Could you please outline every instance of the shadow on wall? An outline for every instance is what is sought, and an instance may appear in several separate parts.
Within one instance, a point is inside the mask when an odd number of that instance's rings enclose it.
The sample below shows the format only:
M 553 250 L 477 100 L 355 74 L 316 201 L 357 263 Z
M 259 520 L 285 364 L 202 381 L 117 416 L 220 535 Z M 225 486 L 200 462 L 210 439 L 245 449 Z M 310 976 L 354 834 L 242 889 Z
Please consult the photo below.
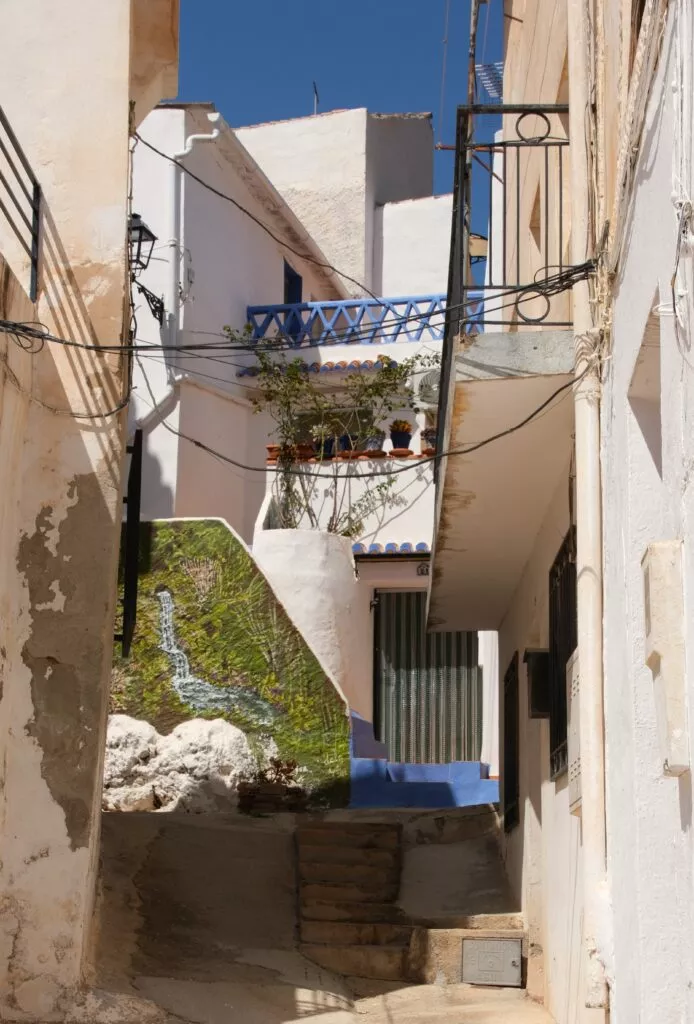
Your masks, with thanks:
M 168 733 L 177 725 L 193 718 L 224 719 L 243 731 L 260 761 L 270 755 L 284 763 L 295 761 L 298 766 L 296 777 L 310 804 L 329 806 L 346 805 L 349 791 L 349 728 L 345 706 L 302 637 L 288 617 L 243 543 L 222 520 L 164 520 L 141 524 L 140 576 L 137 626 L 129 660 L 115 659 L 110 710 L 148 721 L 159 732 Z

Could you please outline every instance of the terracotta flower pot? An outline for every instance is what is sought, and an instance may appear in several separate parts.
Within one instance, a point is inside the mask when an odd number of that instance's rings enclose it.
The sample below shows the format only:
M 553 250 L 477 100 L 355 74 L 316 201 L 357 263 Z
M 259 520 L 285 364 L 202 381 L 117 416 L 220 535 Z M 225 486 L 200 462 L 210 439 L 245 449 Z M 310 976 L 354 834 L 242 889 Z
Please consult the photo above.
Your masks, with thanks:
M 276 444 L 266 444 L 267 456 L 267 461 L 277 461 L 280 451 L 280 446 Z
M 436 447 L 426 447 L 422 449 L 422 455 L 430 457 L 436 454 Z
M 390 453 L 390 457 L 395 458 L 406 458 L 413 454 L 409 448 L 393 448 Z
M 363 454 L 365 458 L 372 459 L 378 459 L 386 457 L 386 452 L 382 449 L 369 449 L 365 450 Z

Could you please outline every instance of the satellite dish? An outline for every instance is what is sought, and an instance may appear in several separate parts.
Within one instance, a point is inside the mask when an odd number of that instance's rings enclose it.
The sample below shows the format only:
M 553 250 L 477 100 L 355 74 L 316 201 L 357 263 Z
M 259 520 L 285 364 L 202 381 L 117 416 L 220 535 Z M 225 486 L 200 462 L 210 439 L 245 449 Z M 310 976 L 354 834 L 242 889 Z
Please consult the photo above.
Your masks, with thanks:
M 425 373 L 421 378 L 418 389 L 418 399 L 421 404 L 427 406 L 437 406 L 439 401 L 440 385 L 441 374 L 439 370 L 432 370 Z

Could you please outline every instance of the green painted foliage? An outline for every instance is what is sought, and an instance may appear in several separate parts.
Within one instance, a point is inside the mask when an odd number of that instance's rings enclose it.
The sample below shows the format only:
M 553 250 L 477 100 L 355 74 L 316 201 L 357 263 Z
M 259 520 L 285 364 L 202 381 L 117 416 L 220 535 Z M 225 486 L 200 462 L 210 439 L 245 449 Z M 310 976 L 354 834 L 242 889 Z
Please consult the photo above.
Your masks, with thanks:
M 272 735 L 282 760 L 296 760 L 302 770 L 302 783 L 314 792 L 316 798 L 331 803 L 343 803 L 349 775 L 348 722 L 344 705 L 302 637 L 287 616 L 245 547 L 223 523 L 212 519 L 142 523 L 137 625 L 129 660 L 123 660 L 116 648 L 111 710 L 149 721 L 158 731 L 166 733 L 181 722 L 194 717 L 223 717 L 245 732 L 253 746 Z M 249 712 L 200 711 L 183 703 L 172 684 L 172 658 L 161 650 L 160 603 L 156 593 L 167 589 L 173 598 L 176 643 L 186 653 L 192 674 L 217 688 L 239 687 L 256 693 L 270 705 L 274 715 L 271 727 L 262 727 Z

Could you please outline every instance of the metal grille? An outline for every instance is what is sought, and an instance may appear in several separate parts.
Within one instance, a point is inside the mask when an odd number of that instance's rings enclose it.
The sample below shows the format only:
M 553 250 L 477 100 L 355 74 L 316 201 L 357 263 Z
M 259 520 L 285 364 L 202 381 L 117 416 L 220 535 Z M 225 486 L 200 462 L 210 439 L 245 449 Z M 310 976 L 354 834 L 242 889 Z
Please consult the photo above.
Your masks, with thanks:
M 520 820 L 519 751 L 519 664 L 518 653 L 515 652 L 504 677 L 504 733 L 503 794 L 504 798 L 503 811 L 504 828 L 507 833 L 518 825 Z
M 565 538 L 549 573 L 550 687 L 550 777 L 554 778 L 566 771 L 568 762 L 567 739 L 567 711 L 566 666 L 577 645 L 577 609 L 575 556 L 576 552 L 576 528 L 572 526 Z
M 462 632 L 427 633 L 425 626 L 426 596 L 425 591 L 403 592 L 378 591 L 376 597 L 374 656 L 374 714 L 376 735 L 387 747 L 390 760 L 411 763 L 447 763 L 453 761 L 476 761 L 480 758 L 482 733 L 482 671 L 478 664 L 477 634 Z
M 0 106 L 0 212 L 29 259 L 30 275 L 28 294 L 32 302 L 36 301 L 38 288 L 39 238 L 40 228 L 41 188 L 25 155 L 3 111 Z

